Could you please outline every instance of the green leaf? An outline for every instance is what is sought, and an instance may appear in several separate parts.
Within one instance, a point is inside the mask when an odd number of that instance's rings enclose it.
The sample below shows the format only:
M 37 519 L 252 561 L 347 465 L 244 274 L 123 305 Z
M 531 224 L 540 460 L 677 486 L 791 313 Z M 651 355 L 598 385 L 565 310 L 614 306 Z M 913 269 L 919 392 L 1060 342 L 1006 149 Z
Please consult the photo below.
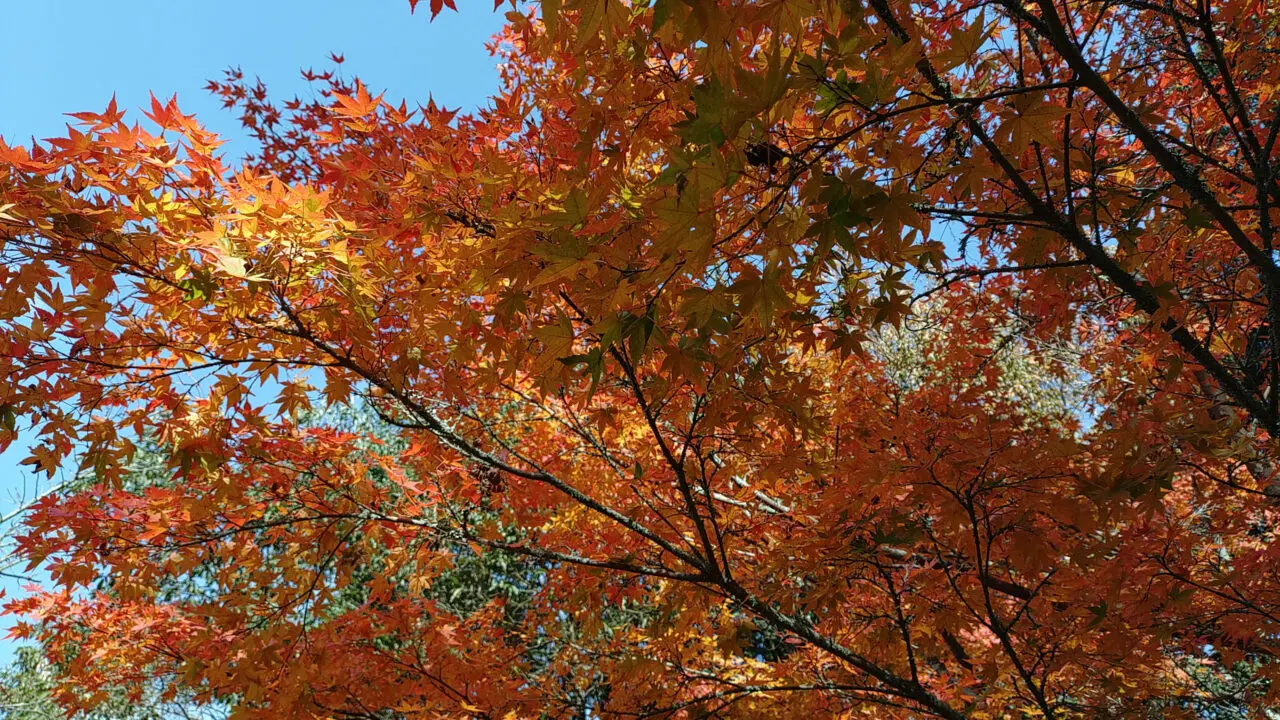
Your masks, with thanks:
M 218 286 L 209 272 L 203 269 L 192 269 L 192 276 L 177 283 L 186 293 L 183 299 L 188 302 L 211 299 L 216 292 Z
M 633 364 L 638 364 L 653 332 L 655 325 L 652 307 L 644 316 L 637 317 L 632 316 L 624 321 L 622 333 L 627 339 L 629 358 Z
M 1182 211 L 1184 218 L 1184 225 L 1191 229 L 1201 229 L 1210 228 L 1215 226 L 1211 217 L 1200 205 L 1192 205 Z
M 560 362 L 573 369 L 584 367 L 590 372 L 591 383 L 587 399 L 589 401 L 594 395 L 603 374 L 603 352 L 601 347 L 595 347 L 585 354 L 578 354 L 560 358 Z
M 671 13 L 671 8 L 673 0 L 657 0 L 654 4 L 654 11 L 652 25 L 652 31 L 656 32 L 663 26 L 670 17 Z
M 558 34 L 558 23 L 560 11 L 560 0 L 542 0 L 541 5 L 541 12 L 543 21 L 548 37 L 555 39 Z

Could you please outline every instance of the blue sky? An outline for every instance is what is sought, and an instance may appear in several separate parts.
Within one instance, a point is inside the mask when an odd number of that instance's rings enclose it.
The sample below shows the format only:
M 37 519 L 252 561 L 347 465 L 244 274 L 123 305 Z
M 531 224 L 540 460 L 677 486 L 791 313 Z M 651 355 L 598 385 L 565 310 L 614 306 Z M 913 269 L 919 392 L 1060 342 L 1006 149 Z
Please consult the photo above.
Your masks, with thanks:
M 483 45 L 501 26 L 503 9 L 495 12 L 488 0 L 460 2 L 461 13 L 446 11 L 430 23 L 426 2 L 411 16 L 407 0 L 367 0 L 361 3 L 333 0 L 230 0 L 214 3 L 131 0 L 104 3 L 87 0 L 46 0 L 6 4 L 4 33 L 0 33 L 0 135 L 10 146 L 64 133 L 67 112 L 104 109 L 115 92 L 119 105 L 136 120 L 145 121 L 138 108 L 149 105 L 149 91 L 164 99 L 176 92 L 180 108 L 231 140 L 224 148 L 235 158 L 251 149 L 233 116 L 202 88 L 209 79 L 221 79 L 223 69 L 238 65 L 248 78 L 261 77 L 278 99 L 307 91 L 299 72 L 304 67 L 327 68 L 331 51 L 344 55 L 343 73 L 360 76 L 374 91 L 387 90 L 387 98 L 425 104 L 429 94 L 442 106 L 467 110 L 483 105 L 496 84 L 495 62 Z M 0 517 L 47 485 L 17 466 L 25 453 L 20 443 L 0 455 Z M 11 658 L 13 644 L 0 638 L 0 664 Z M 4 578 L 0 585 L 13 595 L 19 583 Z M 13 622 L 0 618 L 0 636 Z

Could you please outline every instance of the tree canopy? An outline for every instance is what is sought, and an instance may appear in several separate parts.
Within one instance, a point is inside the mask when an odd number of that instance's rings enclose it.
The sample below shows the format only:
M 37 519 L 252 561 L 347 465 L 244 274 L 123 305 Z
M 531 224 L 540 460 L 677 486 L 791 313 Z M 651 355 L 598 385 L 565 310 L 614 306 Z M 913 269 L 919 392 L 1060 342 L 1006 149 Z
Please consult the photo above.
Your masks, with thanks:
M 1046 718 L 1247 716 L 1275 704 L 1280 602 L 1276 532 L 1280 277 L 1274 245 L 1280 195 L 1277 9 L 1259 0 L 929 0 L 548 0 L 512 6 L 494 44 L 502 87 L 474 114 L 391 101 L 334 72 L 312 73 L 320 99 L 280 101 L 236 72 L 211 84 L 259 141 L 256 154 L 234 164 L 218 153 L 219 140 L 171 102 L 153 99 L 145 124 L 129 124 L 118 106 L 77 114 L 66 135 L 27 147 L 0 144 L 0 447 L 24 432 L 36 438 L 30 466 L 84 472 L 93 482 L 38 502 L 18 543 L 25 558 L 48 566 L 53 586 L 10 603 L 77 691 L 61 695 L 70 705 L 119 686 L 228 703 L 237 717 L 835 717 Z M 367 405 L 392 436 L 309 422 L 315 407 Z M 162 480 L 130 482 L 142 446 L 158 449 Z M 469 594 L 468 566 L 499 589 Z

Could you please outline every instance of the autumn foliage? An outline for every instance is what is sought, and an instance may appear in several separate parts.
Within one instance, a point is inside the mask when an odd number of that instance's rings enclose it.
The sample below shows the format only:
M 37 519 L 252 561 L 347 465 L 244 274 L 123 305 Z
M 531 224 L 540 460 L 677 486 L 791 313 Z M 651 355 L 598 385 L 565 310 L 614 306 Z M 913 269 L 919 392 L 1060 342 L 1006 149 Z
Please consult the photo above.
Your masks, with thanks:
M 892 717 L 995 718 L 1196 717 L 1214 701 L 1256 712 L 1277 701 L 1280 595 L 1276 462 L 1280 273 L 1274 249 L 1280 197 L 1280 13 L 1264 0 L 926 0 L 652 0 L 548 0 L 512 9 L 495 44 L 502 84 L 486 108 L 470 114 L 390 102 L 359 82 L 316 73 L 321 101 L 280 103 L 236 74 L 213 84 L 262 146 L 241 165 L 174 102 L 154 101 L 139 125 L 117 108 L 78 114 L 66 135 L 29 147 L 0 144 L 0 444 L 34 433 L 33 468 L 92 479 L 33 508 L 20 548 L 49 569 L 55 585 L 10 604 L 65 670 L 72 704 L 110 685 L 155 683 L 229 703 L 246 717 Z M 520 559 L 527 593 L 461 609 L 430 590 L 462 561 L 496 553 Z M 1009 393 L 996 353 L 1012 346 L 1057 378 L 1079 382 L 1079 408 L 1035 413 Z M 893 381 L 872 342 L 916 315 L 923 301 L 937 327 L 911 383 Z M 364 403 L 397 431 L 395 442 L 303 420 L 323 406 Z M 142 443 L 162 449 L 166 479 L 141 486 L 128 478 Z M 1251 681 L 1224 701 L 1204 679 L 1248 666 Z

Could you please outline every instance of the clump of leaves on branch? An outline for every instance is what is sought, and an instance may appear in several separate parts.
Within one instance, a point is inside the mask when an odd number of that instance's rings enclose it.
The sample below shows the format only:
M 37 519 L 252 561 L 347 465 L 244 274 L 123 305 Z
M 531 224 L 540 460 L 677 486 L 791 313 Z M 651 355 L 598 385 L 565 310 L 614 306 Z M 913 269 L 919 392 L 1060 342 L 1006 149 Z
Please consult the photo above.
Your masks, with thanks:
M 1280 269 L 1273 254 L 1280 102 L 1275 9 L 1260 2 L 1013 2 L 546 0 L 512 10 L 496 43 L 502 86 L 486 108 L 469 115 L 386 102 L 362 84 L 317 74 L 327 101 L 278 106 L 236 74 L 212 87 L 240 110 L 264 148 L 236 169 L 216 154 L 218 141 L 172 103 L 153 102 L 147 127 L 126 124 L 115 103 L 38 147 L 0 146 L 0 413 L 7 439 L 26 427 L 39 436 L 29 463 L 48 472 L 72 463 L 94 472 L 96 486 L 40 502 L 20 543 L 28 558 L 48 562 L 57 587 L 9 606 L 39 619 L 42 639 L 81 685 L 161 679 L 205 697 L 232 698 L 244 716 L 726 716 L 1047 717 L 1196 716 L 1208 703 L 1255 712 L 1272 702 L 1280 590 L 1274 542 L 1277 404 Z M 464 607 L 430 591 L 467 553 L 521 556 L 540 570 L 513 613 L 501 594 Z M 935 325 L 924 370 L 901 383 L 867 342 L 904 322 L 924 293 Z M 359 398 L 400 431 L 399 445 L 301 421 L 311 405 Z M 1006 350 L 1033 351 L 1034 387 L 1073 387 L 1091 411 L 1086 426 L 1070 402 L 1029 404 Z M 123 479 L 140 437 L 159 442 L 174 482 L 133 489 Z M 165 597 L 157 587 L 212 566 L 201 597 Z

